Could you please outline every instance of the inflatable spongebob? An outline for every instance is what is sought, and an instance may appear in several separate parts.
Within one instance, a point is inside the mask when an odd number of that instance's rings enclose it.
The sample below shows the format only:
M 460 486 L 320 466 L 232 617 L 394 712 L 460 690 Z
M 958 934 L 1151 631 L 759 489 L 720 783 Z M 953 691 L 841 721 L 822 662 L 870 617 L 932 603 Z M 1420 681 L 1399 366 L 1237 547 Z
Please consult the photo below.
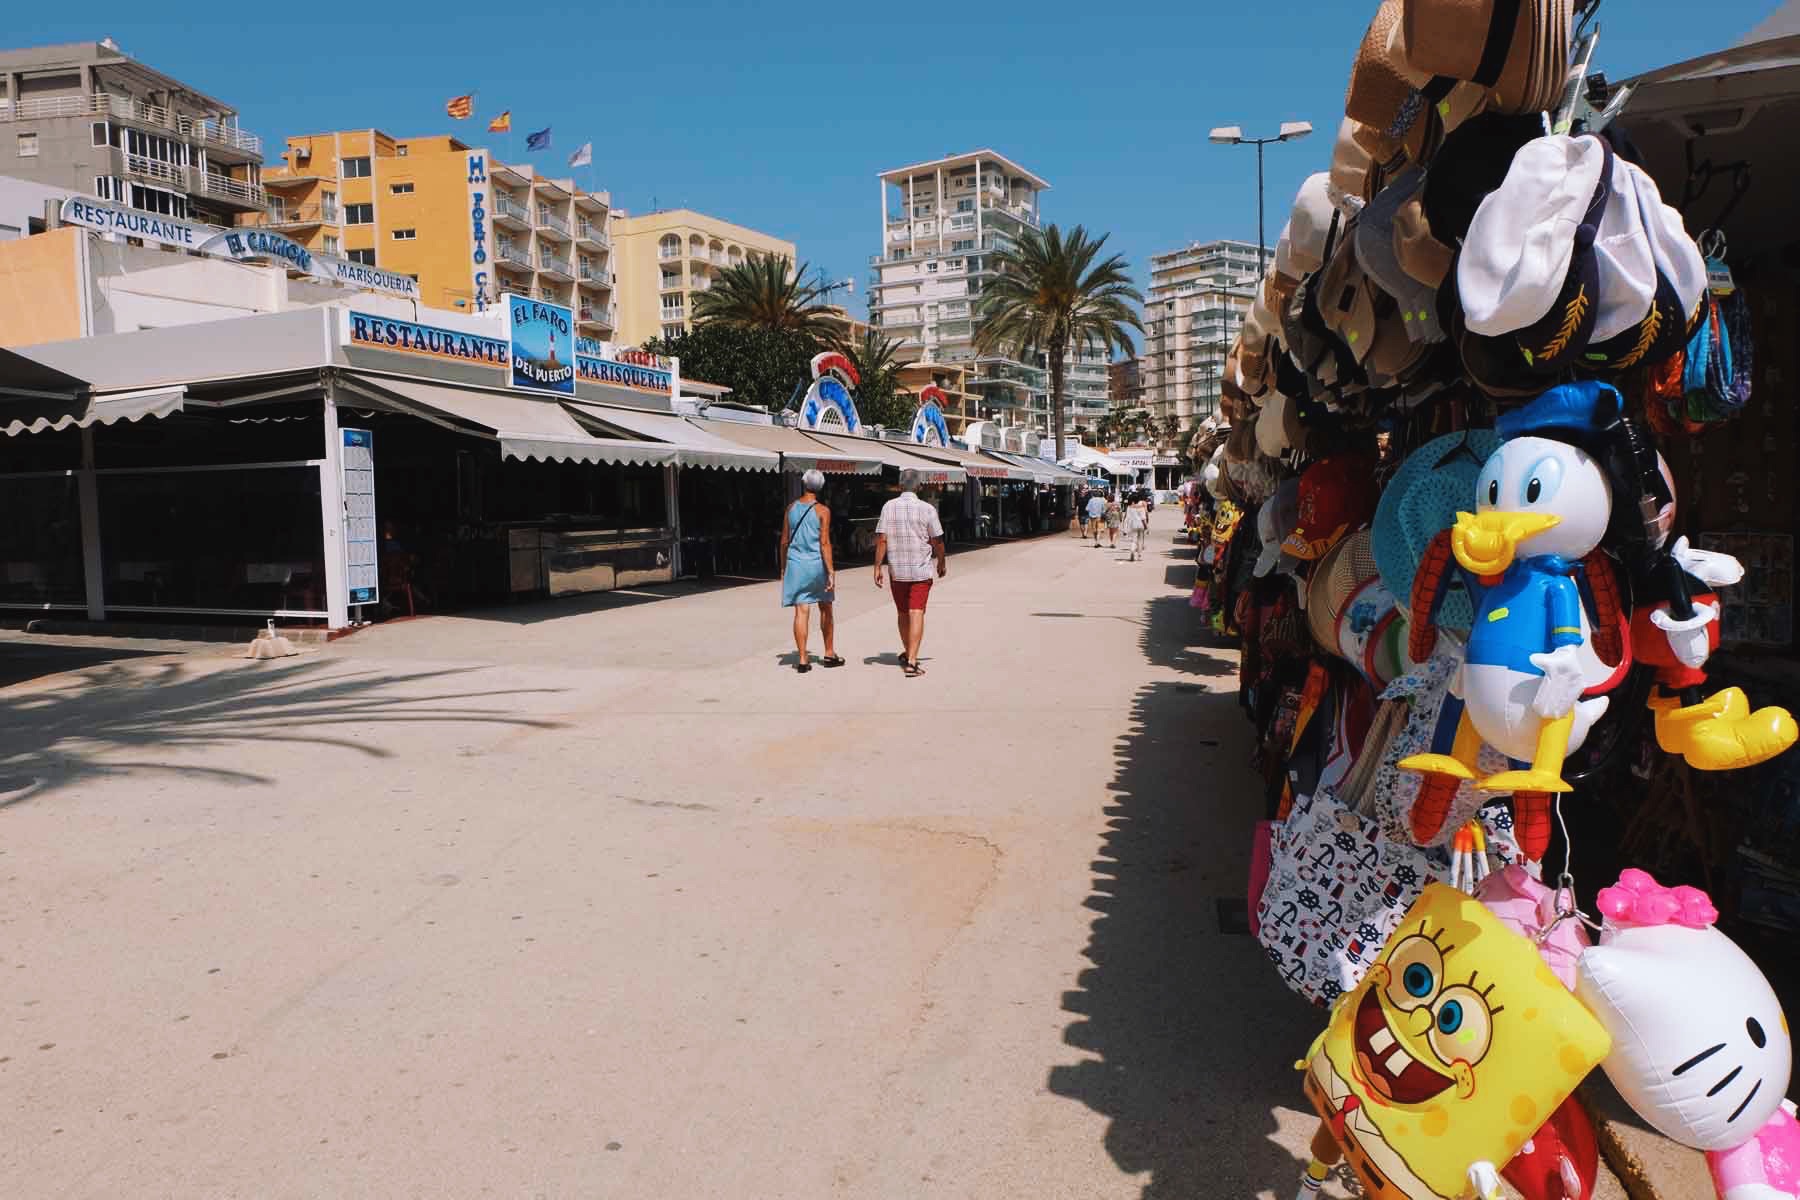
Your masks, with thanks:
M 1469 1195 L 1498 1197 L 1498 1173 L 1611 1048 L 1607 1032 L 1555 976 L 1529 941 L 1505 927 L 1480 901 L 1445 885 L 1431 883 L 1385 946 L 1360 985 L 1340 999 L 1303 1067 L 1305 1093 L 1323 1120 L 1299 1197 L 1314 1196 L 1334 1163 L 1345 1157 L 1374 1200 L 1452 1200 Z

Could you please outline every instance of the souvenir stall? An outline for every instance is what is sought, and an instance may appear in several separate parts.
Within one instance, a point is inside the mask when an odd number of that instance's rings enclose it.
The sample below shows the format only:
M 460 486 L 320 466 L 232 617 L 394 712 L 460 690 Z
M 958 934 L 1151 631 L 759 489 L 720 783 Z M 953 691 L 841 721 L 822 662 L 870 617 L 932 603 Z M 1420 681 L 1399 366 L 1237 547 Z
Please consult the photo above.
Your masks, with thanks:
M 1770 1199 L 1800 1195 L 1800 1130 L 1789 1102 L 1792 1042 L 1761 946 L 1746 937 L 1726 878 L 1693 880 L 1596 815 L 1631 808 L 1646 772 L 1680 772 L 1693 826 L 1696 794 L 1783 770 L 1799 731 L 1770 680 L 1728 668 L 1719 645 L 1784 618 L 1733 612 L 1788 603 L 1762 576 L 1785 555 L 1753 521 L 1791 520 L 1791 466 L 1772 497 L 1719 524 L 1718 489 L 1756 490 L 1754 471 L 1713 447 L 1789 375 L 1753 376 L 1749 365 L 1793 326 L 1730 281 L 1721 246 L 1671 204 L 1619 116 L 1633 90 L 1605 83 L 1594 2 L 1567 0 L 1384 0 L 1357 50 L 1329 167 L 1304 181 L 1225 372 L 1222 427 L 1191 448 L 1205 458 L 1189 526 L 1201 549 L 1193 606 L 1240 647 L 1239 701 L 1253 726 L 1268 820 L 1249 831 L 1251 927 L 1283 980 L 1330 1012 L 1294 1083 L 1321 1117 L 1299 1197 L 1343 1170 L 1372 1197 L 1498 1197 L 1501 1177 L 1529 1200 L 1590 1196 L 1597 1168 L 1595 1131 L 1573 1092 L 1598 1067 L 1648 1125 L 1707 1154 L 1721 1197 Z

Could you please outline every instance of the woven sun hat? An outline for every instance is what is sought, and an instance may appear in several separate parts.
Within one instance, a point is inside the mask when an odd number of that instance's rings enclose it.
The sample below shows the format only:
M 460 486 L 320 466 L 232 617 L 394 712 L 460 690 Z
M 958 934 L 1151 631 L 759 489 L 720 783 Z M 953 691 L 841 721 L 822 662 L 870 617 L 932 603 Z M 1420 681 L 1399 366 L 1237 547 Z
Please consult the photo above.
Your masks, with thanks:
M 1392 57 L 1393 34 L 1401 24 L 1401 0 L 1383 0 L 1366 31 L 1355 58 L 1346 95 L 1344 112 L 1350 119 L 1398 139 L 1407 128 L 1397 123 L 1415 89 Z
M 1472 82 L 1493 91 L 1496 108 L 1509 112 L 1539 112 L 1551 108 L 1560 94 L 1569 57 L 1573 0 L 1403 0 L 1402 27 L 1408 63 L 1417 72 Z
M 1362 207 L 1374 163 L 1373 155 L 1357 140 L 1358 123 L 1346 117 L 1341 123 L 1333 149 L 1328 181 L 1328 194 L 1331 204 L 1346 216 L 1352 216 Z
M 1308 580 L 1305 608 L 1309 629 L 1322 649 L 1353 664 L 1378 689 L 1404 670 L 1404 621 L 1400 604 L 1381 579 L 1370 548 L 1370 531 L 1361 530 L 1340 541 L 1314 568 Z
M 1398 207 L 1394 217 L 1394 253 L 1397 264 L 1409 277 L 1434 289 L 1440 287 L 1452 264 L 1455 251 L 1435 237 L 1425 214 L 1421 196 L 1416 194 Z
M 1417 567 L 1433 537 L 1454 525 L 1458 511 L 1469 511 L 1475 500 L 1475 485 L 1482 466 L 1500 444 L 1500 438 L 1492 429 L 1478 429 L 1434 438 L 1408 455 L 1382 492 L 1372 527 L 1371 550 L 1386 588 L 1404 605 L 1410 597 Z M 1469 595 L 1460 589 L 1447 594 L 1439 610 L 1438 626 L 1465 632 L 1474 620 Z
M 1325 251 L 1336 214 L 1329 196 L 1330 175 L 1321 171 L 1307 178 L 1297 192 L 1288 224 L 1289 259 L 1292 269 L 1289 273 L 1299 280 L 1323 267 Z M 1277 269 L 1284 269 L 1280 262 L 1280 249 L 1277 245 Z
M 1400 266 L 1396 246 L 1395 222 L 1399 209 L 1414 198 L 1423 181 L 1423 171 L 1415 167 L 1403 172 L 1368 204 L 1358 218 L 1355 235 L 1356 254 L 1366 274 L 1397 304 L 1400 324 L 1410 342 L 1440 342 L 1445 336 L 1437 321 L 1435 288 L 1413 278 Z

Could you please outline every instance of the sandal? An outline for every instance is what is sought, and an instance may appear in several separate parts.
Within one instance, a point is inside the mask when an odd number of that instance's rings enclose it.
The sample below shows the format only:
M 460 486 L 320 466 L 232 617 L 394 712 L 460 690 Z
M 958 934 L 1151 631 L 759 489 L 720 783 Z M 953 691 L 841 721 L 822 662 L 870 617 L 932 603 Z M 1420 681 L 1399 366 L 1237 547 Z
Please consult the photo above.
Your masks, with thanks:
M 925 672 L 921 665 L 916 661 L 911 661 L 903 660 L 903 670 L 906 677 L 913 678 L 924 676 Z
M 812 668 L 811 662 L 797 662 L 795 666 L 796 673 L 808 673 Z
M 823 656 L 819 660 L 819 665 L 825 668 L 834 668 L 843 666 L 846 660 L 843 657 L 834 655 Z

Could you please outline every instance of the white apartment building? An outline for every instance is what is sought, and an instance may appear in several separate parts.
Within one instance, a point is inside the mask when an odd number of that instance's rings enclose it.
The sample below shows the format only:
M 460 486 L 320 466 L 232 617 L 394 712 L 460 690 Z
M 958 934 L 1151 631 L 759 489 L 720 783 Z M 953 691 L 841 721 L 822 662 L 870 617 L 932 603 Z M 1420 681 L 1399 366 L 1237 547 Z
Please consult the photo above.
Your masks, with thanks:
M 985 149 L 886 171 L 880 175 L 881 252 L 871 257 L 870 322 L 903 344 L 902 356 L 966 368 L 968 390 L 977 396 L 982 416 L 1006 424 L 1049 430 L 1049 379 L 1043 356 L 1032 355 L 1030 360 L 974 352 L 975 313 L 984 287 L 993 274 L 992 254 L 1015 246 L 1021 230 L 1040 226 L 1040 194 L 1051 186 L 1044 179 L 995 152 Z M 1065 383 L 1065 427 L 1085 425 L 1107 410 L 1107 354 L 1099 347 L 1069 352 Z
M 1183 434 L 1218 409 L 1225 357 L 1250 308 L 1258 277 L 1258 250 L 1255 244 L 1229 240 L 1190 244 L 1180 249 L 1151 256 L 1145 315 L 1146 336 L 1139 356 L 1143 407 L 1150 411 L 1158 436 L 1166 441 L 1169 418 L 1176 420 Z

